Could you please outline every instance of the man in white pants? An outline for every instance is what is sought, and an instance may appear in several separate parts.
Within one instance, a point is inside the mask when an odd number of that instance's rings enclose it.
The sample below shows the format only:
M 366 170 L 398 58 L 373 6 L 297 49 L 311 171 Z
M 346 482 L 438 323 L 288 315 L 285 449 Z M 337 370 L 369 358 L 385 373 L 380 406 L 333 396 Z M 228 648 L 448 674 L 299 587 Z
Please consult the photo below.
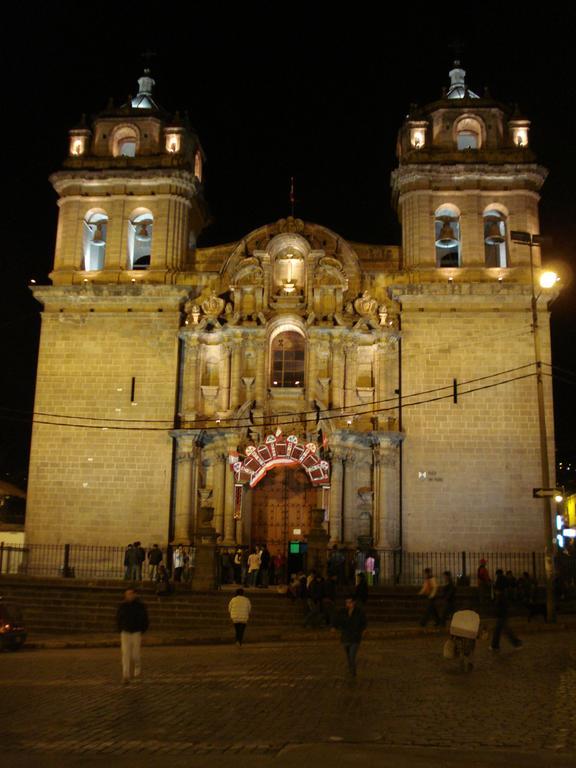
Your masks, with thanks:
M 121 634 L 122 674 L 122 682 L 127 685 L 131 679 L 139 678 L 141 671 L 141 647 L 142 635 L 148 628 L 148 615 L 146 607 L 139 599 L 135 589 L 130 589 L 125 592 L 124 600 L 119 606 L 117 612 L 117 619 L 118 629 Z

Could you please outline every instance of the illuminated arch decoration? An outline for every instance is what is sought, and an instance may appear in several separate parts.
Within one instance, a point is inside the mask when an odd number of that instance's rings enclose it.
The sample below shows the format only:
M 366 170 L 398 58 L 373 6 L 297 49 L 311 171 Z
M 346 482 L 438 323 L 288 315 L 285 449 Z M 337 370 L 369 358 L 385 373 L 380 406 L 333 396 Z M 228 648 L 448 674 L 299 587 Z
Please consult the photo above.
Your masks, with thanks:
M 248 446 L 244 460 L 235 462 L 232 467 L 237 485 L 243 485 L 247 483 L 251 488 L 255 487 L 265 476 L 268 471 L 278 466 L 301 466 L 305 471 L 312 485 L 329 487 L 329 463 L 318 456 L 319 450 L 316 443 L 300 443 L 297 436 L 291 435 L 285 437 L 280 431 L 276 435 L 268 435 L 260 446 Z

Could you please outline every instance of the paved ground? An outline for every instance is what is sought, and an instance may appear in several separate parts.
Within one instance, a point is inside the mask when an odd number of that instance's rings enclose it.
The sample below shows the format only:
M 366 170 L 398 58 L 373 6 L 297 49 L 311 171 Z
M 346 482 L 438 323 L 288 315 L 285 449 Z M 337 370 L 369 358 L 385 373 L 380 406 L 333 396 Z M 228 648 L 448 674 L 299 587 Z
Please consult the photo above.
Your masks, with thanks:
M 441 659 L 442 639 L 437 636 L 406 639 L 366 640 L 360 651 L 359 678 L 348 680 L 339 643 L 248 644 L 240 650 L 234 647 L 150 647 L 144 650 L 144 676 L 141 684 L 121 687 L 118 649 L 42 650 L 0 654 L 0 761 L 3 767 L 54 766 L 121 766 L 127 768 L 161 764 L 225 768 L 232 766 L 303 768 L 308 765 L 350 765 L 369 760 L 384 768 L 410 766 L 504 766 L 508 768 L 574 766 L 576 759 L 576 645 L 572 632 L 528 636 L 523 651 L 515 652 L 505 645 L 499 654 L 489 654 L 486 642 L 479 643 L 475 671 L 464 675 L 455 664 Z

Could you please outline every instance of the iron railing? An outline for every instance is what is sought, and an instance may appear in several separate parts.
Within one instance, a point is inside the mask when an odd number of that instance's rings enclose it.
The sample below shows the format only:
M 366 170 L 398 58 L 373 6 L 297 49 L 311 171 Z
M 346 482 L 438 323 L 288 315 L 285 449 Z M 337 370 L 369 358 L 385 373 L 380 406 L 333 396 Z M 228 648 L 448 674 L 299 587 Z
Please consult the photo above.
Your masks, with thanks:
M 397 585 L 414 586 L 422 583 L 424 569 L 429 567 L 437 578 L 445 571 L 450 571 L 455 580 L 475 586 L 477 569 L 481 559 L 486 560 L 490 576 L 494 579 L 496 568 L 511 572 L 517 577 L 526 571 L 541 584 L 545 581 L 544 557 L 542 552 L 405 552 L 386 550 L 370 550 L 375 562 L 373 574 L 367 572 L 365 556 L 356 550 L 340 548 L 328 551 L 328 573 L 336 576 L 340 587 L 353 585 L 359 572 L 365 572 L 370 585 Z M 129 572 L 125 565 L 126 547 L 71 544 L 45 544 L 9 545 L 0 543 L 0 574 L 46 577 L 117 580 L 134 579 L 134 571 Z M 557 571 L 568 584 L 576 584 L 576 557 L 557 557 Z M 229 563 L 230 558 L 222 560 L 225 549 L 216 549 L 218 581 L 223 583 L 235 581 L 233 568 Z M 185 572 L 181 574 L 182 581 L 189 581 L 194 564 L 194 548 L 189 548 Z M 292 574 L 286 566 L 280 578 L 270 573 L 270 583 L 286 583 Z M 170 573 L 172 569 L 171 547 L 161 546 L 164 555 L 163 561 Z M 141 577 L 148 578 L 148 561 L 144 561 Z M 297 570 L 307 571 L 306 556 Z M 234 549 L 226 548 L 228 554 L 232 555 Z

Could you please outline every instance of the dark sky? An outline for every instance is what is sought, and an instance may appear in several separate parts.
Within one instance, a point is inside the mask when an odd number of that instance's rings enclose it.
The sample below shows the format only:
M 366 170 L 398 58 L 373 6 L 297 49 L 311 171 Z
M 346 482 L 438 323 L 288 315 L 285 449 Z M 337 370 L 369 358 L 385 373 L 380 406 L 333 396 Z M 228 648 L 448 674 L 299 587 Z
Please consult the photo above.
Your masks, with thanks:
M 3 365 L 0 392 L 0 476 L 17 480 L 26 473 L 30 418 L 39 327 L 39 309 L 26 289 L 30 278 L 46 283 L 52 259 L 57 216 L 56 199 L 47 179 L 67 154 L 67 132 L 83 114 L 99 112 L 111 96 L 119 103 L 135 92 L 145 50 L 155 51 L 152 66 L 158 100 L 169 110 L 187 110 L 207 153 L 206 192 L 213 220 L 198 244 L 206 245 L 238 239 L 256 227 L 288 214 L 289 176 L 296 177 L 297 216 L 329 226 L 345 238 L 364 242 L 399 243 L 400 231 L 390 204 L 389 175 L 395 164 L 395 136 L 410 104 L 435 100 L 447 82 L 456 39 L 461 42 L 470 87 L 481 93 L 485 85 L 501 101 L 516 102 L 532 121 L 531 144 L 550 173 L 542 194 L 541 232 L 554 238 L 546 256 L 565 263 L 567 277 L 576 263 L 576 210 L 573 202 L 576 165 L 573 34 L 576 11 L 520 11 L 517 4 L 483 3 L 478 11 L 451 6 L 441 13 L 406 5 L 392 17 L 385 4 L 351 3 L 336 11 L 332 3 L 154 3 L 88 5 L 52 2 L 39 9 L 14 12 L 5 26 L 1 64 L 3 114 L 2 167 L 4 174 L 3 248 L 0 252 L 0 334 Z M 576 417 L 571 406 L 576 389 L 576 364 L 574 360 L 576 285 L 566 287 L 553 309 L 554 363 L 564 371 L 556 383 L 558 449 L 576 456 Z

